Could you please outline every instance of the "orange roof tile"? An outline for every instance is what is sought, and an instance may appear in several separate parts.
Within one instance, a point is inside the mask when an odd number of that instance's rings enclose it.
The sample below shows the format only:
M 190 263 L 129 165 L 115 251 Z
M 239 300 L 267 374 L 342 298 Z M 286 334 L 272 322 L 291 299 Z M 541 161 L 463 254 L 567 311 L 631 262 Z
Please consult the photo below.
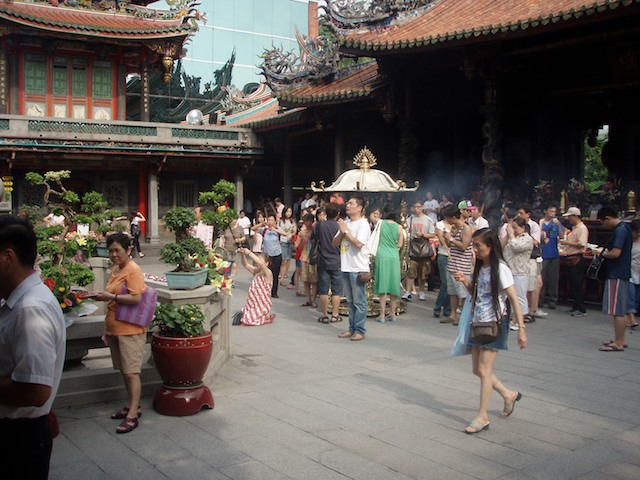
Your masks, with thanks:
M 241 126 L 256 129 L 276 125 L 285 124 L 291 121 L 295 121 L 299 120 L 299 114 L 306 109 L 302 108 L 295 108 L 281 112 L 280 104 L 276 98 L 273 98 L 256 106 L 236 114 L 226 116 L 226 125 L 232 125 L 237 128 Z
M 373 61 L 343 69 L 338 71 L 332 81 L 322 84 L 305 83 L 301 85 L 275 92 L 279 99 L 288 103 L 303 104 L 307 105 L 315 103 L 342 103 L 369 96 L 385 84 L 385 80 L 380 73 L 377 62 Z
M 478 37 L 529 29 L 570 20 L 587 18 L 616 9 L 640 4 L 640 0 L 441 0 L 418 15 L 408 15 L 406 21 L 393 23 L 388 27 L 372 31 L 362 30 L 355 32 L 343 30 L 340 42 L 348 50 L 373 51 L 420 48 L 444 42 L 469 39 Z M 624 11 L 619 11 L 618 15 L 624 15 Z
M 99 36 L 105 38 L 128 39 L 180 37 L 188 35 L 197 28 L 188 23 L 183 23 L 182 18 L 165 19 L 159 18 L 142 18 L 129 14 L 116 11 L 108 11 L 102 12 L 62 6 L 55 7 L 51 5 L 17 2 L 4 2 L 0 2 L 0 20 L 37 29 L 64 33 Z

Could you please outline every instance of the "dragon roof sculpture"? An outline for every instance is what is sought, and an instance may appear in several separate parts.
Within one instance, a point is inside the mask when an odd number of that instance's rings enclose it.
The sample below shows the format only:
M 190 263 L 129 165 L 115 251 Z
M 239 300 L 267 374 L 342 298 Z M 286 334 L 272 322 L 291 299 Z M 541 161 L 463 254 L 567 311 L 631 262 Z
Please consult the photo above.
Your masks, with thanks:
M 338 30 L 350 30 L 368 27 L 383 27 L 404 16 L 409 16 L 417 12 L 423 11 L 440 0 L 326 0 L 326 6 L 318 7 L 324 10 L 328 17 L 332 26 Z

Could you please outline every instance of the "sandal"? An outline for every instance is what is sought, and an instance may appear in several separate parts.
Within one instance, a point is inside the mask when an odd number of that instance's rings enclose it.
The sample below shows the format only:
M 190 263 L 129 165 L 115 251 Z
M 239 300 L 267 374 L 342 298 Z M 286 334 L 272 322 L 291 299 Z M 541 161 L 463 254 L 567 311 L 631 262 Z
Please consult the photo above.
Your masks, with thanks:
M 339 315 L 337 316 L 332 315 L 331 318 L 330 323 L 334 323 L 341 322 L 342 320 L 342 319 Z
M 311 302 L 307 301 L 304 302 L 304 303 L 299 306 L 302 307 L 314 306 Z
M 318 318 L 318 322 L 320 323 L 327 324 L 330 322 L 329 319 L 330 318 L 326 316 L 322 316 Z
M 534 316 L 530 314 L 525 314 L 523 318 L 524 318 L 524 323 L 533 323 L 536 321 Z
M 129 407 L 124 407 L 119 411 L 115 412 L 111 414 L 111 419 L 123 419 L 127 418 L 127 414 L 129 413 Z M 141 406 L 139 406 L 137 412 L 137 416 L 139 419 L 142 415 L 142 413 Z
M 480 432 L 484 430 L 488 430 L 490 425 L 489 421 L 485 424 L 480 423 L 476 420 L 474 420 L 464 429 L 465 433 L 470 434 L 475 434 Z
M 516 402 L 517 402 L 522 398 L 522 394 L 518 391 L 516 397 L 513 401 L 509 403 L 505 401 L 504 404 L 503 412 L 502 413 L 504 417 L 508 417 L 509 416 L 513 413 L 515 406 Z
M 615 343 L 611 343 L 611 344 L 599 348 L 599 351 L 604 352 L 623 352 L 626 350 L 623 348 L 618 347 Z
M 613 340 L 608 340 L 610 341 L 605 341 L 603 342 L 603 346 L 610 346 L 611 344 L 615 344 L 615 341 Z M 624 343 L 623 346 L 623 348 L 628 348 L 628 344 Z
M 116 433 L 122 434 L 124 433 L 128 433 L 137 428 L 139 424 L 138 417 L 132 418 L 126 417 L 116 429 Z

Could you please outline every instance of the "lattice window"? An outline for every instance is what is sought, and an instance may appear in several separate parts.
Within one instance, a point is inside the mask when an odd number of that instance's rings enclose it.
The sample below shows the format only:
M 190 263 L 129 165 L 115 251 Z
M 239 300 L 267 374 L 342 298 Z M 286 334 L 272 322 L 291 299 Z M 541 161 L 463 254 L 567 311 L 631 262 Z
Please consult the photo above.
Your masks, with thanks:
M 24 72 L 24 83 L 25 93 L 38 94 L 46 94 L 46 66 L 44 56 L 38 55 L 25 55 Z
M 86 97 L 87 93 L 87 70 L 86 61 L 83 59 L 73 59 L 72 90 L 72 95 L 75 97 Z
M 115 181 L 111 182 L 103 182 L 103 195 L 110 208 L 124 210 L 127 205 L 128 194 L 127 187 L 127 183 L 123 181 Z
M 54 57 L 53 72 L 53 77 L 52 94 L 60 96 L 66 96 L 68 91 L 68 87 L 67 60 L 65 57 Z
M 92 73 L 92 86 L 93 96 L 96 98 L 111 99 L 112 95 L 112 74 L 110 62 L 94 62 Z
M 174 205 L 184 207 L 192 207 L 196 205 L 198 200 L 198 191 L 196 182 L 178 181 L 174 185 Z

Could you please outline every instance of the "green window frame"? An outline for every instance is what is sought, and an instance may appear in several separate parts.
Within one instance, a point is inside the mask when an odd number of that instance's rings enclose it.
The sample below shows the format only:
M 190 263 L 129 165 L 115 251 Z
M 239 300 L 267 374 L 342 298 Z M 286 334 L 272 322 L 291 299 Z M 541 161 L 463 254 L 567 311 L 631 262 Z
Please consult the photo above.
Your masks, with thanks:
M 34 94 L 45 95 L 47 82 L 45 58 L 37 55 L 25 55 L 24 72 L 24 85 L 25 93 L 30 94 Z
M 94 98 L 107 99 L 112 99 L 112 73 L 111 64 L 108 62 L 95 62 L 92 71 L 92 93 Z
M 67 96 L 68 92 L 68 68 L 66 58 L 61 58 L 59 59 L 55 58 L 53 63 L 52 86 L 52 91 L 53 95 L 58 96 Z

